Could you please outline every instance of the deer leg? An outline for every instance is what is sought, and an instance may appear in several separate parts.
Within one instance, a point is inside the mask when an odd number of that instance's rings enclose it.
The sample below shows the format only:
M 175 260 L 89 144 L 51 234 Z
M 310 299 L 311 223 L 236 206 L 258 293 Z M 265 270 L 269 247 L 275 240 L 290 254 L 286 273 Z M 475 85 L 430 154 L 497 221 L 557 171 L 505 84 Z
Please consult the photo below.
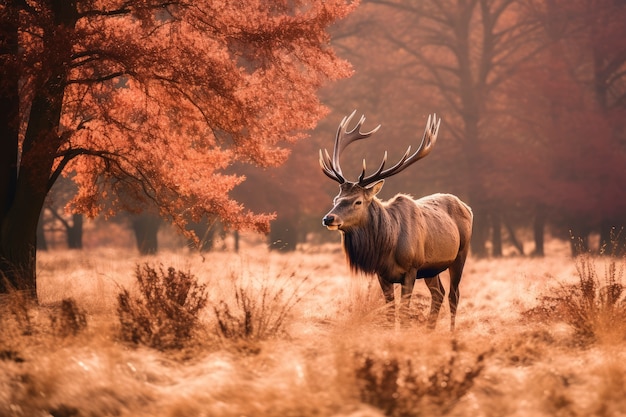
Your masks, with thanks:
M 385 300 L 386 304 L 386 314 L 387 320 L 391 323 L 395 323 L 395 313 L 394 294 L 394 290 L 393 283 L 389 282 L 379 275 L 378 278 Z
M 445 290 L 440 280 L 439 275 L 431 278 L 426 278 L 424 279 L 431 294 L 431 306 L 429 315 L 428 320 L 428 326 L 431 330 L 435 328 L 440 309 L 445 295 Z
M 410 303 L 412 295 L 417 274 L 417 270 L 414 269 L 409 271 L 404 275 L 401 286 L 401 298 L 400 315 L 401 321 L 405 321 L 408 322 L 410 317 Z
M 450 326 L 452 332 L 455 327 L 455 320 L 457 308 L 458 303 L 460 295 L 459 286 L 465 261 L 465 257 L 460 257 L 454 264 L 450 266 L 449 270 L 450 276 L 450 285 L 449 300 L 451 319 L 451 324 Z

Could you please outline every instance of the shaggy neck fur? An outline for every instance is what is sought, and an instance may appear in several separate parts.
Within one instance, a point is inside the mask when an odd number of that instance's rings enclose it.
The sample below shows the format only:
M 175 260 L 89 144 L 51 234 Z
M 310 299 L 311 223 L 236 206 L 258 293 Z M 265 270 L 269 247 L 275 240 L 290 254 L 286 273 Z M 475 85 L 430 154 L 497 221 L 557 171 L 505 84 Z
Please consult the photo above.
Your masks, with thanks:
M 396 243 L 394 238 L 396 227 L 389 213 L 379 200 L 375 199 L 370 205 L 368 213 L 368 221 L 360 226 L 343 231 L 343 244 L 350 267 L 354 272 L 375 273 L 384 273 L 386 268 L 385 261 L 389 252 L 394 252 Z

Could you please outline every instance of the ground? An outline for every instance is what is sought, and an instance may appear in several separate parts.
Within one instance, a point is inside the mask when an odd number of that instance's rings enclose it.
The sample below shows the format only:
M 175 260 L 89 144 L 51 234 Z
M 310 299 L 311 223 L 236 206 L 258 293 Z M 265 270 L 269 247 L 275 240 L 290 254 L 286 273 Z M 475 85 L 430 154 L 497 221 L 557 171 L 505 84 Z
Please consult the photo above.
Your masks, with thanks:
M 98 249 L 41 253 L 38 258 L 40 306 L 24 307 L 14 296 L 2 299 L 0 347 L 0 416 L 359 416 L 626 416 L 626 333 L 607 331 L 583 334 L 545 300 L 554 297 L 568 285 L 579 282 L 580 263 L 569 257 L 567 242 L 552 242 L 546 258 L 512 257 L 497 259 L 468 259 L 462 283 L 456 331 L 451 334 L 446 301 L 435 331 L 427 330 L 421 318 L 430 301 L 425 285 L 416 284 L 411 324 L 386 324 L 382 295 L 373 277 L 351 276 L 338 245 L 310 246 L 288 254 L 269 253 L 262 244 L 245 245 L 240 253 L 218 252 L 202 255 L 172 251 L 141 258 L 128 251 Z M 136 266 L 147 264 L 185 270 L 207 285 L 208 305 L 200 314 L 200 325 L 181 349 L 160 349 L 121 340 L 117 297 L 123 288 L 133 289 Z M 219 330 L 221 306 L 230 306 L 233 317 L 247 298 L 251 330 L 247 332 L 234 317 L 234 338 Z M 59 301 L 71 299 L 87 323 L 69 332 L 59 325 Z M 609 259 L 598 258 L 592 261 L 603 279 Z M 623 329 L 624 317 L 617 318 L 616 328 Z M 614 275 L 621 279 L 621 259 Z

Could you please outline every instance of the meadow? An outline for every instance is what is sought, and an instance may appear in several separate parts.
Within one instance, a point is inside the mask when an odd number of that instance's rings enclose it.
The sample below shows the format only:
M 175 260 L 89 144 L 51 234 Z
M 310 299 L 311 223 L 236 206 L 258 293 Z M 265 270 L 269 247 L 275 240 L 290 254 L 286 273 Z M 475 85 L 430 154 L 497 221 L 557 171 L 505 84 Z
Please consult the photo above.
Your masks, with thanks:
M 623 260 L 604 257 L 570 258 L 568 243 L 554 240 L 548 245 L 546 258 L 514 257 L 468 260 L 462 283 L 456 331 L 451 334 L 446 299 L 436 330 L 428 331 L 422 318 L 430 303 L 426 285 L 416 284 L 412 306 L 412 323 L 405 325 L 385 323 L 382 295 L 375 278 L 350 275 L 338 243 L 304 247 L 288 255 L 269 251 L 260 242 L 250 241 L 238 254 L 228 251 L 201 254 L 166 250 L 153 257 L 139 257 L 131 250 L 98 249 L 42 252 L 38 256 L 40 306 L 29 305 L 16 293 L 0 299 L 0 416 L 57 417 L 84 416 L 351 416 L 626 416 L 626 322 L 623 290 Z M 163 299 L 141 303 L 141 294 L 163 290 L 158 283 L 140 290 L 137 277 L 168 277 L 179 284 L 189 311 L 161 312 Z M 447 289 L 447 272 L 442 277 Z

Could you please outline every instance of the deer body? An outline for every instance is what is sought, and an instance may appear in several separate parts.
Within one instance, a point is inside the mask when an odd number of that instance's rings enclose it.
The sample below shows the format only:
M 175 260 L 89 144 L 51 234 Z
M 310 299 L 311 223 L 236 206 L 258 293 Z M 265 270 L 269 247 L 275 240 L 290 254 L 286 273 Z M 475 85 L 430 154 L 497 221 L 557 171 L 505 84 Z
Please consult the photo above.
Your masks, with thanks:
M 376 197 L 384 183 L 383 178 L 393 175 L 428 154 L 436 138 L 439 123 L 430 123 L 430 117 L 420 148 L 409 158 L 410 148 L 399 163 L 384 171 L 386 157 L 376 173 L 365 178 L 365 166 L 358 182 L 350 182 L 345 180 L 339 166 L 338 155 L 342 149 L 354 140 L 366 138 L 379 128 L 366 134 L 358 131 L 365 118 L 350 132 L 346 132 L 345 127 L 351 117 L 343 120 L 337 135 L 333 161 L 328 154 L 321 156 L 320 162 L 325 173 L 340 183 L 340 192 L 334 200 L 334 208 L 323 218 L 323 225 L 332 230 L 341 230 L 342 240 L 349 265 L 353 271 L 376 274 L 387 302 L 391 304 L 394 300 L 393 284 L 402 284 L 403 308 L 407 312 L 415 280 L 423 277 L 432 295 L 429 325 L 434 328 L 445 292 L 439 277 L 440 273 L 448 269 L 450 273 L 450 286 L 449 299 L 451 315 L 451 328 L 454 328 L 459 294 L 458 288 L 469 247 L 472 225 L 472 213 L 470 208 L 455 196 L 448 194 L 436 194 L 416 200 L 405 194 L 399 194 L 385 203 Z M 390 318 L 395 317 L 394 313 L 390 310 Z

